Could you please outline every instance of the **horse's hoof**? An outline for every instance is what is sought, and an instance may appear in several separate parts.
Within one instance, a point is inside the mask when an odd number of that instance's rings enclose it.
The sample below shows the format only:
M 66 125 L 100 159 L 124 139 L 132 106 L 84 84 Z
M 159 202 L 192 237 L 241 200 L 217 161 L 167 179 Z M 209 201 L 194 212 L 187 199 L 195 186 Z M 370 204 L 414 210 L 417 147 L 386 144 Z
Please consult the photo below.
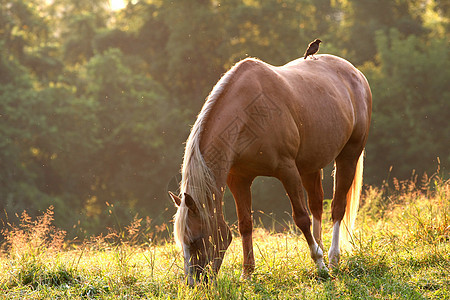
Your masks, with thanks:
M 328 269 L 325 270 L 321 269 L 323 270 L 318 270 L 318 277 L 322 279 L 329 279 L 330 277 L 330 275 Z
M 329 270 L 322 262 L 322 264 L 318 266 L 317 271 L 318 271 L 318 275 L 320 278 L 327 279 L 331 276 L 329 274 Z
M 329 263 L 328 266 L 330 270 L 335 270 L 339 268 L 339 257 L 335 258 L 337 257 L 333 257 L 329 259 Z
M 338 251 L 332 251 L 331 248 L 328 256 L 329 260 L 329 265 L 328 265 L 330 269 L 338 269 L 339 267 L 340 256 L 340 252 Z
M 339 264 L 337 263 L 338 264 L 330 262 L 328 266 L 330 270 L 335 271 L 339 269 Z

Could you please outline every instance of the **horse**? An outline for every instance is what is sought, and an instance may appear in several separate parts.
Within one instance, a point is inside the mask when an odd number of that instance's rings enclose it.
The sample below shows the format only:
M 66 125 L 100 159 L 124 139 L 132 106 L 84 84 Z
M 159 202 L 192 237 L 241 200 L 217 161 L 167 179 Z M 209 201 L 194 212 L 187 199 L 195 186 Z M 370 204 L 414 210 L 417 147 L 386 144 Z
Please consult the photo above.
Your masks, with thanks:
M 291 202 L 293 220 L 303 234 L 309 247 L 311 257 L 317 267 L 318 273 L 326 276 L 330 272 L 324 262 L 322 235 L 323 190 L 321 180 L 322 168 L 335 161 L 334 192 L 331 208 L 333 227 L 331 247 L 328 254 L 329 268 L 338 266 L 340 257 L 339 237 L 352 232 L 358 207 L 362 180 L 364 150 L 368 135 L 371 116 L 372 97 L 369 85 L 364 75 L 349 62 L 337 56 L 324 54 L 317 56 L 317 60 L 296 59 L 282 66 L 274 66 L 254 58 L 247 58 L 237 63 L 221 77 L 208 96 L 187 139 L 181 173 L 180 194 L 169 193 L 177 208 L 174 220 L 174 235 L 176 243 L 182 248 L 184 259 L 184 270 L 188 284 L 192 285 L 219 271 L 225 252 L 232 240 L 232 235 L 222 212 L 222 202 L 226 185 L 230 189 L 235 201 L 243 250 L 243 263 L 241 279 L 250 279 L 255 267 L 252 239 L 252 208 L 251 185 L 256 176 L 272 176 L 281 181 Z M 311 230 L 311 222 L 303 190 L 307 193 L 309 210 L 313 217 Z

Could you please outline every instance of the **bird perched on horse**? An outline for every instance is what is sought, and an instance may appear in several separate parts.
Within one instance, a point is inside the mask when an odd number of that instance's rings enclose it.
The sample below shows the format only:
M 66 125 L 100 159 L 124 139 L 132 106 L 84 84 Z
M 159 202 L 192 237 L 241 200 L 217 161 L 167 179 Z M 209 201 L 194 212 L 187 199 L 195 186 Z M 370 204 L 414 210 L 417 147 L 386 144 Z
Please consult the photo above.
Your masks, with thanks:
M 305 59 L 309 56 L 310 56 L 314 59 L 318 59 L 313 56 L 313 55 L 317 53 L 319 49 L 319 45 L 322 41 L 319 39 L 315 39 L 314 41 L 310 43 L 306 51 L 305 50 L 304 59 Z

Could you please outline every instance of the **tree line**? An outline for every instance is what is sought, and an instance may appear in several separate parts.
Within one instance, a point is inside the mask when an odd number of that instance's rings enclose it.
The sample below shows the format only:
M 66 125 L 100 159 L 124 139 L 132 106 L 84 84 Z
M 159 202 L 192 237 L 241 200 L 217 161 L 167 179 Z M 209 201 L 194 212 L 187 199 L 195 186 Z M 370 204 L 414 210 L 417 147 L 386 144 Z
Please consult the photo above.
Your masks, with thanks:
M 54 206 L 56 224 L 74 236 L 97 234 L 109 226 L 127 223 L 135 215 L 146 216 L 156 223 L 169 221 L 174 211 L 167 195 L 168 188 L 176 192 L 185 139 L 206 96 L 223 73 L 236 62 L 248 56 L 256 57 L 275 65 L 281 65 L 301 56 L 310 41 L 317 37 L 323 41 L 320 52 L 338 55 L 348 60 L 365 73 L 373 91 L 373 118 L 366 159 L 365 183 L 378 185 L 389 176 L 408 178 L 414 168 L 418 174 L 425 172 L 448 172 L 450 160 L 450 112 L 449 6 L 447 2 L 438 0 L 363 1 L 359 0 L 227 0 L 130 0 L 124 9 L 112 12 L 108 1 L 72 0 L 0 0 L 0 206 L 3 220 L 13 220 L 15 214 L 26 210 L 31 214 Z M 257 182 L 254 191 L 265 208 L 277 208 L 281 188 L 267 179 Z

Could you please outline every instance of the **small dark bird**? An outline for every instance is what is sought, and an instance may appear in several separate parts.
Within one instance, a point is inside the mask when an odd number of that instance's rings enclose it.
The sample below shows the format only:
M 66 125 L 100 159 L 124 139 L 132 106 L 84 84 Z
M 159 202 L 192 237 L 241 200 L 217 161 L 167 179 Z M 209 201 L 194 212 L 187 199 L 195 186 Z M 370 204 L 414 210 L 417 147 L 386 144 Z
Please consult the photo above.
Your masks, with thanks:
M 321 40 L 319 39 L 315 39 L 314 41 L 310 43 L 306 51 L 305 50 L 304 59 L 305 59 L 309 56 L 310 56 L 314 59 L 318 59 L 313 56 L 313 55 L 317 53 L 319 49 L 319 45 L 321 42 Z

